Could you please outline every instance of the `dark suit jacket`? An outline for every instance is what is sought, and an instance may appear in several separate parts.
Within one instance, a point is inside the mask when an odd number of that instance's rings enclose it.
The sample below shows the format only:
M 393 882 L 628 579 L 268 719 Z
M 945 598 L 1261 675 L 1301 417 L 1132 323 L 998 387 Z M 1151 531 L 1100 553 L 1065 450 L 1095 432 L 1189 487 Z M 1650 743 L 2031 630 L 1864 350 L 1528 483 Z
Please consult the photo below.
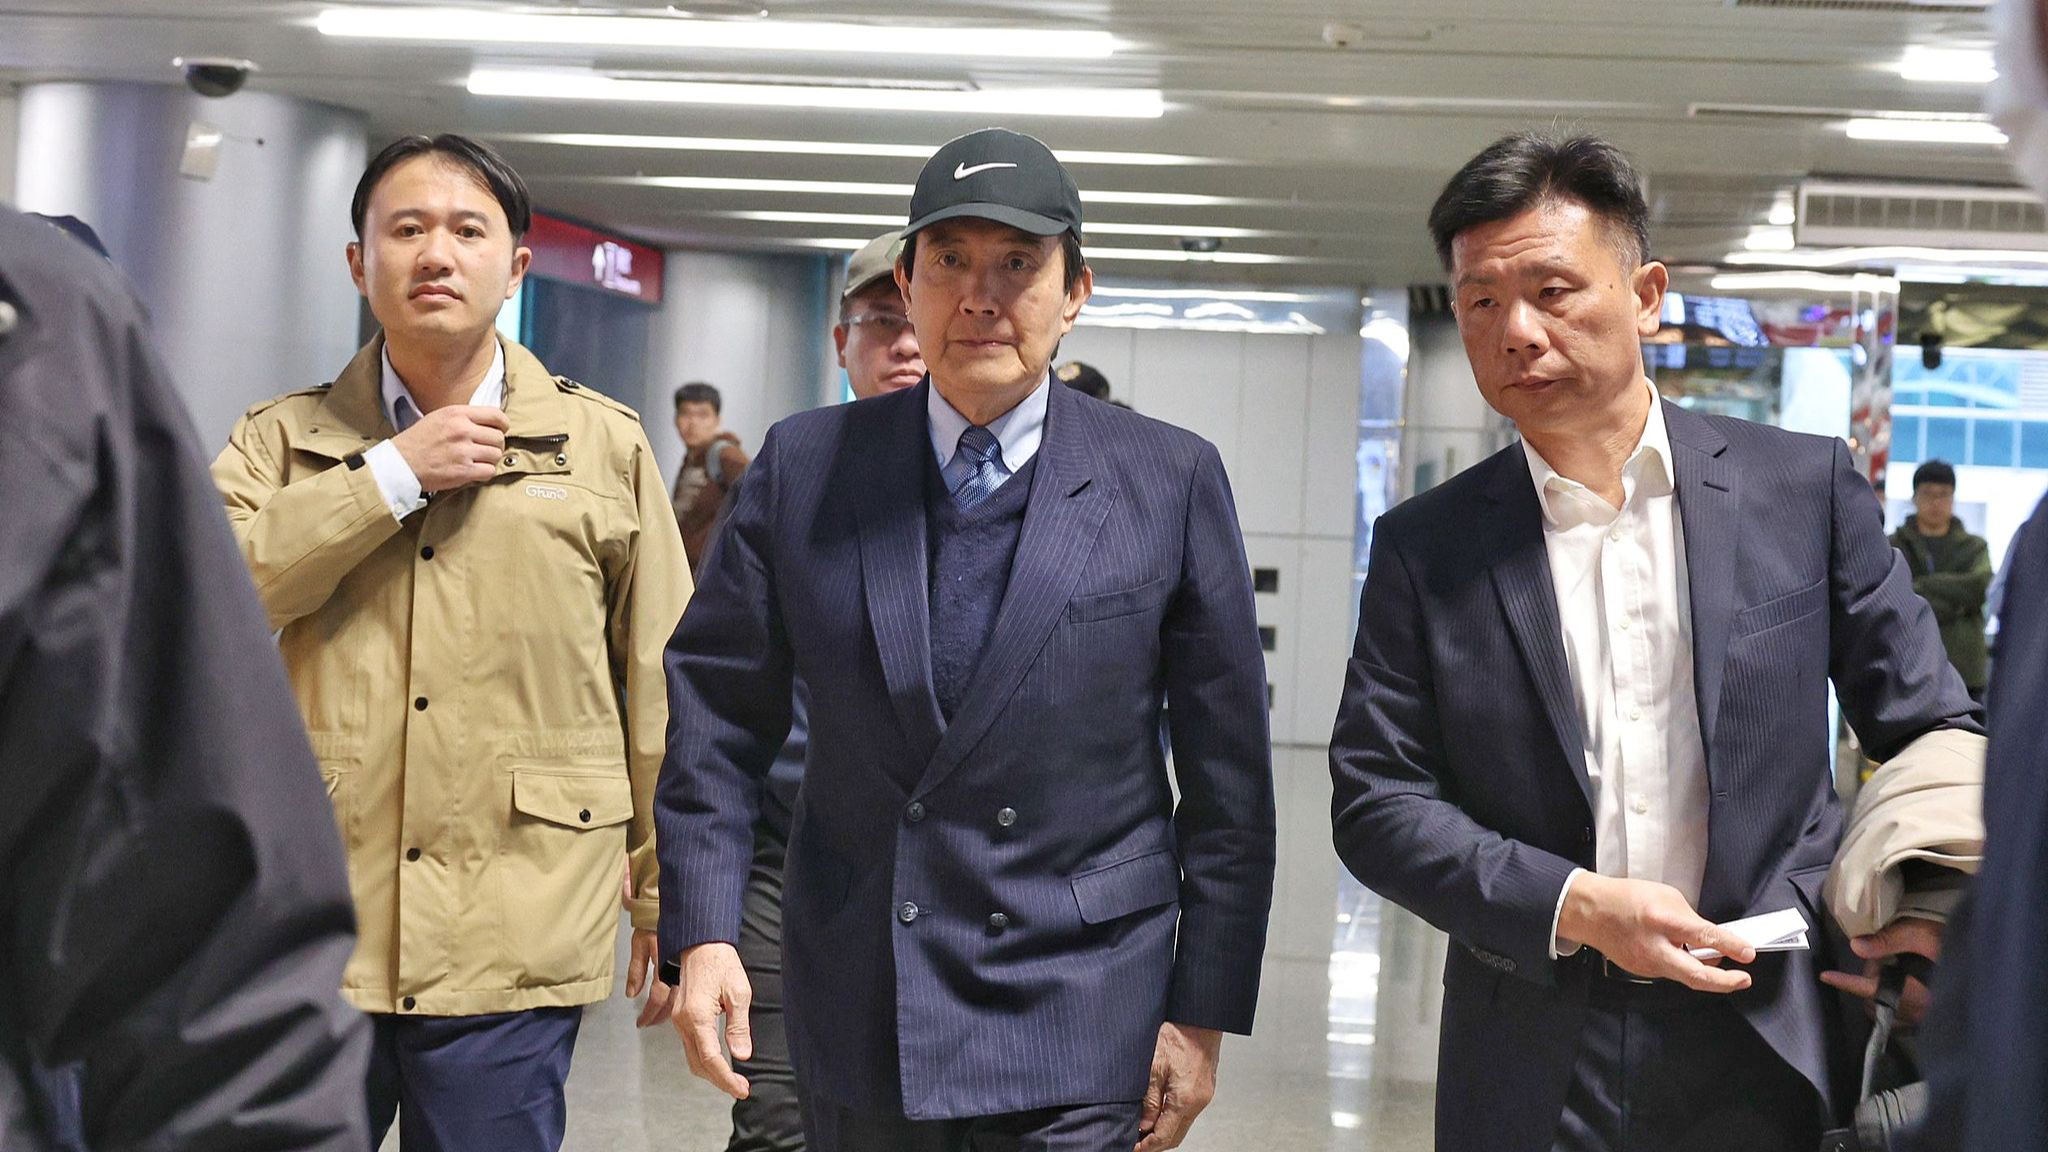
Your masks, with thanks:
M 944 724 L 931 686 L 926 535 L 927 384 L 900 393 L 796 415 L 774 427 L 749 471 L 669 651 L 671 742 L 658 791 L 663 953 L 738 936 L 759 780 L 788 729 L 793 672 L 810 695 L 810 744 L 784 873 L 785 991 L 793 1053 L 805 1088 L 858 1110 L 928 1119 L 1140 1098 L 1161 1020 L 1245 1032 L 1252 1023 L 1274 867 L 1274 815 L 1263 667 L 1247 564 L 1219 456 L 1199 437 L 1054 387 L 1011 582 L 992 637 L 952 724 Z M 1160 719 L 1168 700 L 1179 804 L 1172 800 Z
M 1331 751 L 1337 851 L 1360 880 L 1450 933 L 1437 1116 L 1439 1149 L 1509 1152 L 1550 1148 L 1585 1018 L 1587 963 L 1548 959 L 1554 908 L 1569 872 L 1596 864 L 1591 796 L 1534 486 L 1519 444 L 1383 516 L 1374 534 L 1356 645 Z M 1842 824 L 1830 772 L 1827 686 L 1831 677 L 1863 744 L 1880 760 L 1926 730 L 1976 726 L 1974 707 L 1944 655 L 1933 619 L 1883 532 L 1876 499 L 1839 442 L 1666 406 L 1690 585 L 1696 691 L 1711 790 L 1707 861 L 1698 911 L 1715 922 L 1796 905 L 1818 929 L 1825 917 L 1819 894 Z M 1754 987 L 1733 1000 L 1759 1033 L 1831 1103 L 1857 1085 L 1838 1070 L 1845 1051 L 1816 972 L 1836 961 L 1819 932 L 1816 951 L 1766 955 L 1753 967 Z
M 0 1149 L 43 1148 L 50 1127 L 29 1114 L 26 1082 L 51 1065 L 79 1064 L 86 1147 L 363 1151 L 368 1145 L 362 1086 L 371 1029 L 337 992 L 356 935 L 341 840 L 263 611 L 225 519 L 185 406 L 154 350 L 148 323 L 120 273 L 71 237 L 0 206 L 0 295 L 17 321 L 0 332 L 0 486 L 12 499 L 0 522 L 0 948 Z
M 2042 502 L 2024 528 L 2013 553 L 1989 689 L 1991 727 L 1985 786 L 1986 856 L 1972 889 L 1970 914 L 1953 921 L 1937 976 L 1938 1003 L 1928 1033 L 1935 1050 L 1923 1049 L 1940 1102 L 1937 1130 L 1923 1147 L 1990 1152 L 2048 1147 L 2048 992 L 2040 973 L 2048 951 L 2048 909 L 2041 897 L 2042 878 L 2048 877 L 2048 695 L 2048 501 Z

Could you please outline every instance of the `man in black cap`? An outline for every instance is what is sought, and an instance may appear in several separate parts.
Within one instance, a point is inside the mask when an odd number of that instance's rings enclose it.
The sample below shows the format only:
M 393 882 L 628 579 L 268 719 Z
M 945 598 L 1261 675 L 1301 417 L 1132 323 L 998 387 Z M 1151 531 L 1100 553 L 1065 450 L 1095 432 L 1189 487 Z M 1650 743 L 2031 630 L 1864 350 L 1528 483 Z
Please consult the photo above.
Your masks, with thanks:
M 1222 1033 L 1251 1028 L 1274 871 L 1274 820 L 1263 667 L 1245 555 L 1218 452 L 1196 436 L 1054 387 L 1048 365 L 1092 287 L 1080 250 L 1080 199 L 1072 179 L 1038 140 L 993 128 L 949 142 L 922 171 L 896 274 L 931 375 L 917 387 L 791 417 L 769 432 L 667 654 L 672 728 L 656 804 L 664 893 L 660 946 L 684 995 L 677 1021 L 694 1072 L 739 1097 L 749 1092 L 720 1047 L 748 1058 L 750 989 L 736 952 L 760 781 L 789 728 L 791 681 L 806 684 L 812 735 L 785 863 L 783 995 L 811 1146 L 821 1152 L 1027 1148 L 1080 1152 L 1155 1152 L 1177 1146 L 1212 1093 Z M 1160 727 L 1168 701 L 1175 763 L 1169 780 Z

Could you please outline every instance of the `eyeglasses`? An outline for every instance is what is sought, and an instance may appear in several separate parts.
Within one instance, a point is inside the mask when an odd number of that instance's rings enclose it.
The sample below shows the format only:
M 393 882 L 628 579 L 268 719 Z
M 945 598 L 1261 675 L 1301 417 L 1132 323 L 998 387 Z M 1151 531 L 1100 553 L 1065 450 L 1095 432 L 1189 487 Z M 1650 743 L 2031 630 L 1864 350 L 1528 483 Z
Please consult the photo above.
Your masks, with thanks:
M 907 316 L 901 313 L 885 311 L 858 314 L 847 318 L 844 323 L 849 327 L 867 327 L 878 337 L 893 339 L 909 327 L 910 323 Z

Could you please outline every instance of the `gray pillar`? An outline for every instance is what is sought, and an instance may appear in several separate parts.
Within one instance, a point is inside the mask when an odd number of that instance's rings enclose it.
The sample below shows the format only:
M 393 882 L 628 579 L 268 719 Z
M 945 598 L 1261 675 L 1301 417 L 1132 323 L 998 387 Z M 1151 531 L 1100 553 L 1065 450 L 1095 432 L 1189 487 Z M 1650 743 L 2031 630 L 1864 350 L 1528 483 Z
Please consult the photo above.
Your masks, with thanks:
M 366 125 L 360 114 L 258 91 L 210 100 L 169 85 L 112 83 L 41 83 L 21 88 L 15 173 L 17 205 L 24 210 L 77 216 L 95 229 L 148 308 L 158 340 L 205 444 L 218 447 L 243 409 L 268 396 L 325 382 L 339 372 L 357 346 L 358 299 L 345 267 L 345 245 L 354 237 L 347 208 L 366 159 Z M 204 178 L 180 174 L 189 129 L 196 124 L 222 132 L 215 168 Z
M 0 204 L 16 204 L 15 183 L 16 143 L 19 114 L 19 102 L 12 88 L 0 86 Z

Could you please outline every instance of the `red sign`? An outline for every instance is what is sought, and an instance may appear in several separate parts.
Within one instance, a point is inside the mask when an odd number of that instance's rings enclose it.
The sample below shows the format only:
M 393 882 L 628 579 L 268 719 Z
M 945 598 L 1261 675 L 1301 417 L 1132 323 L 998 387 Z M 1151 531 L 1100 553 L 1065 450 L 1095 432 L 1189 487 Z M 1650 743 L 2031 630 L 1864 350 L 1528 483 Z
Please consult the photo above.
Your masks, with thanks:
M 536 212 L 524 242 L 533 252 L 530 275 L 598 289 L 644 303 L 658 304 L 662 297 L 663 253 L 659 250 Z

